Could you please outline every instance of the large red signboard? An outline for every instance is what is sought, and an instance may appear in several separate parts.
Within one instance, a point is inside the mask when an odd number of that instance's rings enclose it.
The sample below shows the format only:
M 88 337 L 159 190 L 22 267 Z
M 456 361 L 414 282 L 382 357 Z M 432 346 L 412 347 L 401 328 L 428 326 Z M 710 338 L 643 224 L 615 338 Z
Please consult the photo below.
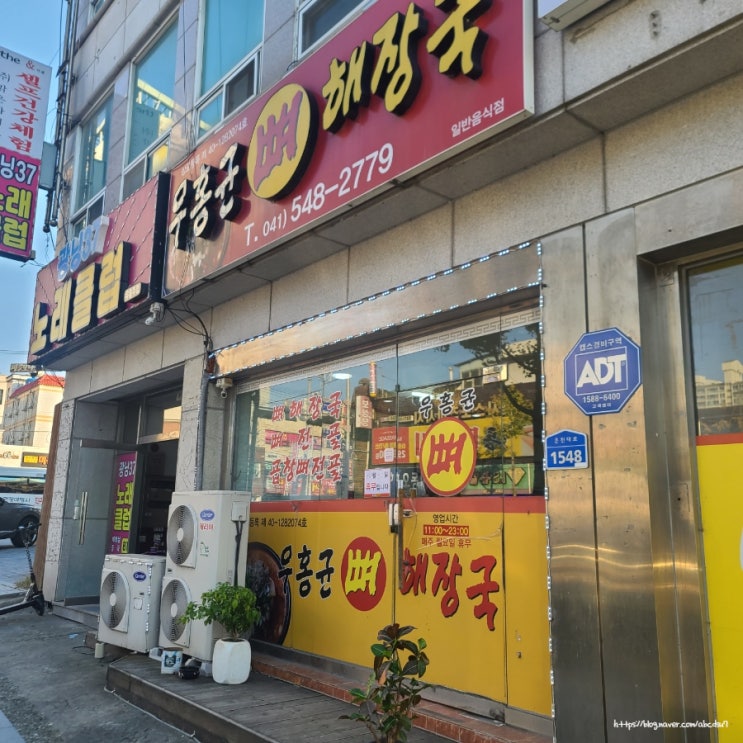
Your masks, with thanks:
M 172 172 L 165 294 L 177 292 L 216 272 L 260 253 L 456 153 L 531 114 L 533 107 L 531 3 L 520 0 L 380 0 L 290 73 L 280 83 L 226 122 Z

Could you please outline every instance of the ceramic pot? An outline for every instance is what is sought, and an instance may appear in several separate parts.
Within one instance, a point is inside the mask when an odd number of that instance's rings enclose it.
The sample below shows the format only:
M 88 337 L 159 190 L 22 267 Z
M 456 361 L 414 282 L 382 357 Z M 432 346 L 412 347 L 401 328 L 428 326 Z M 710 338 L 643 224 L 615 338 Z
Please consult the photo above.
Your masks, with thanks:
M 215 682 L 223 684 L 241 684 L 248 680 L 251 668 L 251 647 L 249 641 L 242 639 L 235 640 L 227 638 L 216 640 L 212 661 L 212 676 Z

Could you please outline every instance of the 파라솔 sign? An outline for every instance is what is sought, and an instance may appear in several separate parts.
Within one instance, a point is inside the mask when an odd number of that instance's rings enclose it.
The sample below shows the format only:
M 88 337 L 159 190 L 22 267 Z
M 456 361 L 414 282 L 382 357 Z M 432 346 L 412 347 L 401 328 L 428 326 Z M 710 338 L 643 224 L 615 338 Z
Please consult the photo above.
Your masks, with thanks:
M 257 254 L 365 199 L 453 154 L 532 113 L 533 85 L 531 77 L 531 2 L 497 0 L 380 0 L 293 70 L 279 84 L 230 119 L 172 172 L 165 294 L 176 292 L 230 265 Z

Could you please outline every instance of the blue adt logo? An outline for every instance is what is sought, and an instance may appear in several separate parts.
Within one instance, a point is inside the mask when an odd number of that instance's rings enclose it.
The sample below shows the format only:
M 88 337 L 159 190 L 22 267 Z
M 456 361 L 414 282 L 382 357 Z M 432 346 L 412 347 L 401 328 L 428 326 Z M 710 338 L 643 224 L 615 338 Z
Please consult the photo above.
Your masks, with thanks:
M 564 362 L 564 374 L 565 394 L 587 415 L 619 412 L 641 384 L 640 347 L 617 328 L 611 328 L 584 334 L 569 353 Z

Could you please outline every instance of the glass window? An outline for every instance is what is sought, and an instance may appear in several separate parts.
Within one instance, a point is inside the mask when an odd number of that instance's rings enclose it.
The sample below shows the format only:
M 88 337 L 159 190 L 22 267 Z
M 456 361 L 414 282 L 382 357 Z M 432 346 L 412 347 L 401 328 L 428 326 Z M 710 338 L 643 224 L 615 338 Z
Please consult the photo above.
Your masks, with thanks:
M 135 67 L 133 79 L 133 90 L 130 114 L 130 126 L 128 156 L 127 162 L 130 163 L 167 132 L 173 124 L 177 27 L 173 23 L 144 59 Z
M 263 39 L 264 15 L 264 0 L 205 0 L 204 27 L 201 67 L 200 91 L 202 98 L 209 98 L 208 102 L 199 106 L 199 134 L 206 132 L 217 122 L 228 115 L 257 92 L 257 54 Z
M 367 2 L 367 0 L 308 0 L 300 10 L 299 54 L 303 54 L 333 29 L 354 10 Z
M 88 206 L 76 219 L 72 221 L 72 236 L 77 237 L 87 226 L 91 224 L 103 214 L 103 196 L 92 202 Z
M 174 390 L 155 394 L 146 398 L 143 412 L 141 430 L 139 440 L 141 442 L 179 438 L 181 419 L 181 389 Z
M 688 277 L 693 367 L 695 385 L 697 432 L 700 436 L 743 432 L 743 305 L 741 301 L 741 287 L 743 283 L 743 258 L 737 258 L 726 262 L 691 270 Z
M 463 495 L 514 495 L 543 493 L 541 375 L 537 311 L 531 324 L 511 325 L 509 316 L 502 317 L 501 329 L 493 333 L 493 322 L 479 329 L 448 333 L 444 344 L 432 339 L 385 349 L 371 359 L 328 367 L 284 379 L 279 378 L 237 394 L 233 487 L 250 492 L 256 500 L 323 498 L 360 498 L 372 494 L 377 482 L 387 491 L 377 493 L 385 496 L 399 488 L 418 496 L 443 494 L 427 477 L 421 462 L 423 441 L 430 427 L 446 418 L 461 423 L 459 430 L 469 430 L 474 451 L 469 478 L 456 490 Z
M 106 171 L 110 141 L 110 126 L 112 102 L 110 97 L 81 128 L 80 166 L 78 170 L 78 180 L 75 204 L 78 209 L 93 199 L 105 187 Z
M 201 106 L 199 110 L 198 131 L 198 136 L 202 136 L 219 123 L 222 118 L 223 100 L 223 96 L 221 92 Z
M 129 136 L 127 159 L 128 166 L 124 173 L 122 189 L 122 199 L 126 199 L 156 173 L 167 168 L 168 148 L 167 137 L 174 120 L 175 61 L 176 57 L 177 26 L 173 23 L 146 56 L 134 69 L 132 100 L 130 109 Z

